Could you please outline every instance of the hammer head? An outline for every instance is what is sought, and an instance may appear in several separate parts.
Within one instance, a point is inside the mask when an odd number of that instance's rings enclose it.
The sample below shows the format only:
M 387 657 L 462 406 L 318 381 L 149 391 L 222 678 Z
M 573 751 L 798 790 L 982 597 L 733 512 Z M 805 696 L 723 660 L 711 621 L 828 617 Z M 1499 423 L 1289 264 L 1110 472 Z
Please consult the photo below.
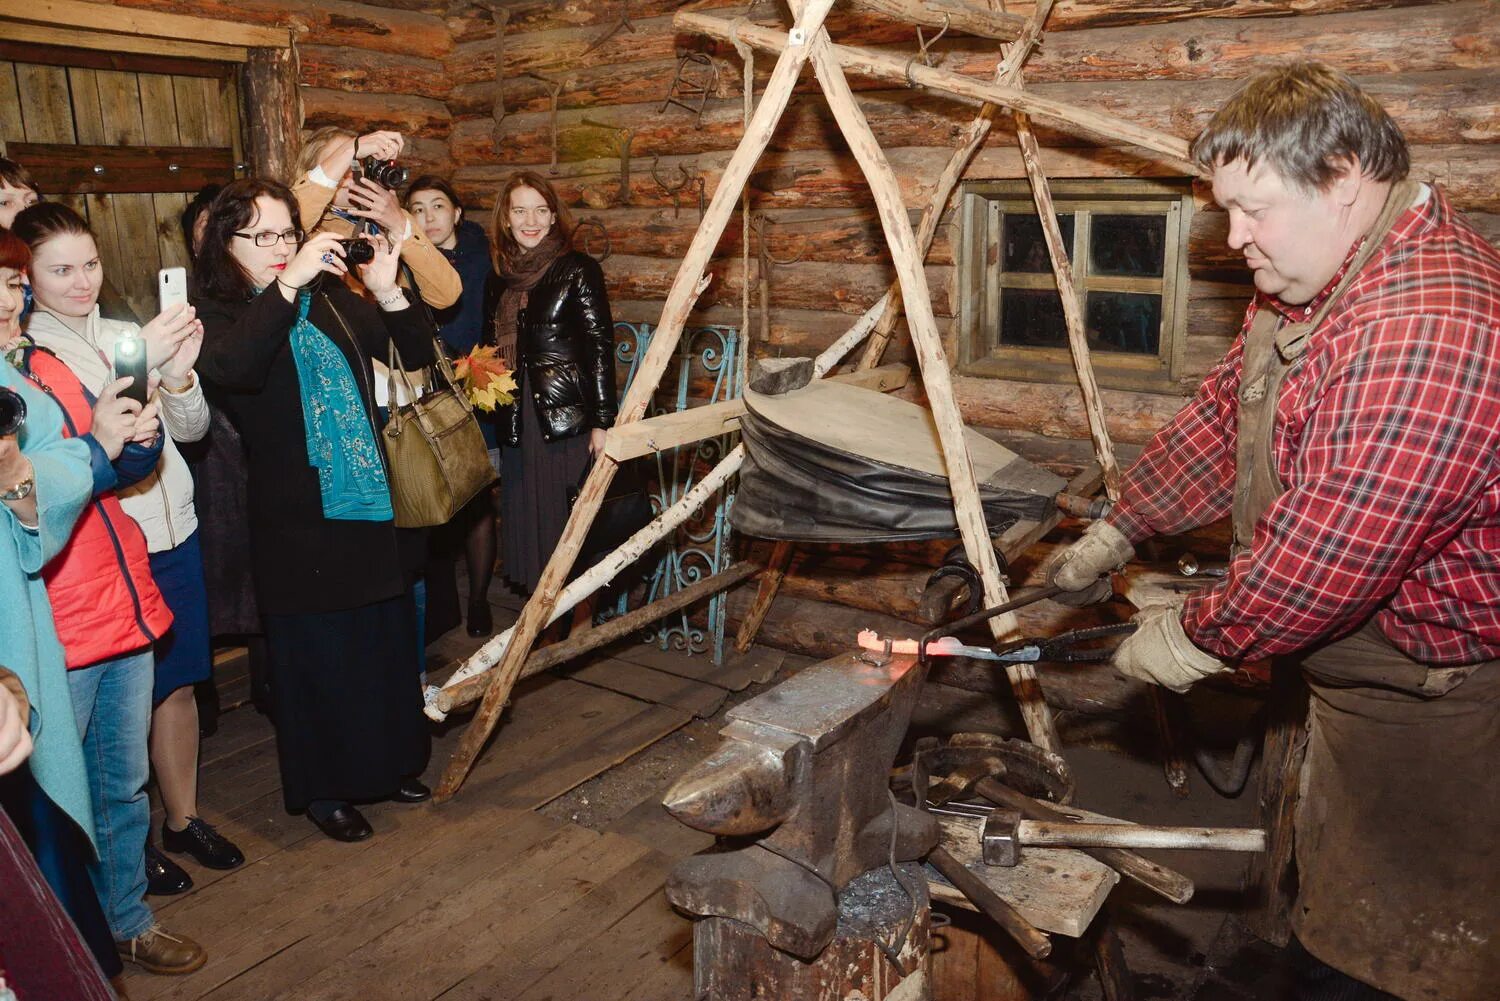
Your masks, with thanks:
M 1018 810 L 998 807 L 984 820 L 981 832 L 981 858 L 986 865 L 1005 867 L 1015 867 L 1020 861 L 1020 843 L 1018 832 L 1021 815 Z

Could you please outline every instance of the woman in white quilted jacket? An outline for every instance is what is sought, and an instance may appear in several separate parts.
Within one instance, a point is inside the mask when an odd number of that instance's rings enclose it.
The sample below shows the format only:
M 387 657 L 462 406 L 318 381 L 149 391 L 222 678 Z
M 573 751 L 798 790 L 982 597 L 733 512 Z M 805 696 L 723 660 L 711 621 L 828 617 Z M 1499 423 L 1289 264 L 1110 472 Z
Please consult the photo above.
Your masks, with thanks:
M 201 864 L 214 869 L 234 868 L 244 862 L 242 852 L 197 815 L 199 728 L 193 684 L 210 678 L 212 669 L 207 605 L 190 469 L 174 443 L 200 440 L 208 430 L 211 415 L 193 367 L 202 341 L 202 327 L 191 306 L 173 306 L 144 325 L 101 317 L 97 302 L 105 277 L 96 243 L 84 219 L 60 203 L 41 203 L 17 215 L 13 232 L 30 245 L 33 256 L 30 276 L 36 307 L 25 328 L 30 339 L 64 361 L 90 392 L 97 393 L 112 380 L 116 341 L 139 337 L 145 344 L 166 436 L 160 460 L 153 475 L 119 492 L 120 503 L 146 535 L 153 577 L 173 614 L 173 628 L 156 641 L 150 757 L 164 806 L 162 846 L 170 852 L 188 854 Z M 149 844 L 144 847 L 150 893 L 180 893 L 192 886 L 191 876 Z

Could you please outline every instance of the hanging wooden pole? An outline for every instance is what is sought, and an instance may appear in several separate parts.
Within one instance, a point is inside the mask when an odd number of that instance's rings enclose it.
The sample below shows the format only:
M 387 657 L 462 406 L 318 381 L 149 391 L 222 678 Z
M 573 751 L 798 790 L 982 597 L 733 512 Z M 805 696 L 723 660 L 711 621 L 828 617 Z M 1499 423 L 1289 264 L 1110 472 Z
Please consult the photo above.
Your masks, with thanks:
M 957 521 L 968 561 L 979 570 L 986 604 L 1001 604 L 1008 596 L 985 522 L 972 462 L 963 437 L 965 431 L 953 390 L 950 370 L 935 319 L 920 255 L 900 191 L 900 185 L 855 98 L 824 30 L 810 39 L 814 71 L 842 133 L 870 185 L 900 281 L 913 343 L 944 455 Z M 1007 664 L 1007 672 L 1031 740 L 1046 750 L 1061 749 L 1055 726 L 1032 664 Z M 995 639 L 1013 639 L 1018 629 L 1016 616 L 1008 614 L 989 620 Z
M 616 424 L 639 421 L 675 351 L 700 288 L 700 280 L 754 166 L 768 145 L 809 55 L 807 44 L 792 44 L 782 51 L 749 128 L 725 169 L 669 291 L 657 330 L 620 408 Z M 487 692 L 447 766 L 434 796 L 440 802 L 455 795 L 496 725 L 534 642 L 550 617 L 564 583 L 600 507 L 618 466 L 607 456 L 600 456 L 592 467 L 534 593 L 522 611 L 498 669 L 498 676 Z M 820 30 L 834 0 L 809 0 L 799 15 L 792 35 L 800 39 L 813 38 Z

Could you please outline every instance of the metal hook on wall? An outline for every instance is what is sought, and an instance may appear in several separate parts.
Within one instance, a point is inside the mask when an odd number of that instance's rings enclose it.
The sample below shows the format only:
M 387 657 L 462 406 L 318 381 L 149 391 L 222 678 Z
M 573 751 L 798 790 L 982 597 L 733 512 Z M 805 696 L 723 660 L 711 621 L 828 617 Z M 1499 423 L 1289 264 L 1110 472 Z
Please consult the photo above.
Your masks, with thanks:
M 719 75 L 719 65 L 705 52 L 687 52 L 680 56 L 665 98 L 658 114 L 665 112 L 669 106 L 676 105 L 695 114 L 694 129 L 701 129 L 703 113 L 708 97 L 718 91 Z M 694 65 L 706 67 L 706 75 L 701 72 L 695 77 L 688 67 Z M 697 98 L 693 103 L 688 103 L 690 98 Z
M 674 212 L 674 218 L 678 218 L 680 206 L 680 192 L 686 188 L 692 181 L 692 177 L 680 163 L 676 165 L 680 175 L 680 179 L 675 185 L 667 183 L 659 173 L 659 156 L 654 156 L 651 168 L 651 175 L 656 184 L 672 197 Z
M 581 54 L 585 55 L 602 45 L 623 29 L 633 33 L 637 30 L 630 18 L 629 0 L 621 0 L 621 14 L 611 25 L 591 42 Z
M 618 157 L 620 161 L 620 196 L 617 204 L 622 207 L 632 205 L 631 184 L 631 149 L 636 133 L 636 129 L 599 122 L 585 117 L 581 122 L 582 125 L 612 131 L 620 135 Z
M 559 96 L 568 81 L 559 80 L 555 81 L 536 72 L 528 72 L 526 75 L 540 82 L 549 89 L 549 107 L 550 147 L 549 174 L 556 176 L 559 172 L 558 164 L 559 144 L 559 123 L 558 108 Z
M 610 235 L 604 222 L 596 217 L 589 217 L 578 222 L 574 232 L 574 240 L 577 241 L 580 232 L 597 230 L 604 242 L 603 253 L 596 255 L 591 249 L 591 241 L 588 235 L 584 236 L 579 248 L 585 253 L 592 257 L 601 264 L 610 256 L 612 251 Z

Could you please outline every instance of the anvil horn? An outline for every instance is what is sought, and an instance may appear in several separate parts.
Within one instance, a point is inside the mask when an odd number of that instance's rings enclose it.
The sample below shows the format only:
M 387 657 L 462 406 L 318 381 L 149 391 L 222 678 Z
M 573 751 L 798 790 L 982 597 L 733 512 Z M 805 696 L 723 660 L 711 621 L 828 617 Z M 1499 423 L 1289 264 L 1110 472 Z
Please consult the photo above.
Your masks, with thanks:
M 799 743 L 774 747 L 730 738 L 716 752 L 683 775 L 668 791 L 662 803 L 671 814 L 686 825 L 716 835 L 752 835 L 776 827 L 789 816 L 794 806 L 793 788 L 797 763 L 802 757 Z

